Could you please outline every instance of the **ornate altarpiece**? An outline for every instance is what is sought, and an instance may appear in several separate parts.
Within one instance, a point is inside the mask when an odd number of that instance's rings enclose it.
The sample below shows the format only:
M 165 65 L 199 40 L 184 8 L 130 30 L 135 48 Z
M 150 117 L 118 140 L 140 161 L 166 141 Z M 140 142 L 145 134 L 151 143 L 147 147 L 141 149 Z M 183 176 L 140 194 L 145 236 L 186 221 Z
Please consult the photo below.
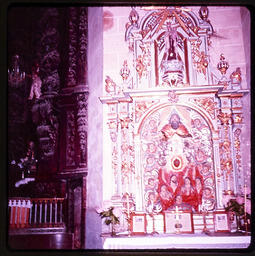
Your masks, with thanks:
M 210 63 L 210 38 L 213 34 L 213 28 L 208 18 L 208 10 L 205 6 L 199 9 L 199 17 L 189 9 L 173 7 L 159 7 L 151 8 L 141 7 L 145 13 L 144 17 L 140 17 L 136 9 L 132 8 L 129 17 L 129 21 L 126 26 L 125 40 L 133 56 L 133 62 L 128 63 L 126 59 L 120 71 L 123 80 L 123 84 L 117 84 L 107 75 L 105 82 L 105 96 L 99 98 L 105 106 L 105 125 L 107 129 L 107 135 L 104 139 L 104 143 L 109 147 L 105 163 L 105 173 L 111 177 L 111 198 L 113 205 L 120 206 L 123 200 L 123 196 L 127 192 L 134 203 L 134 211 L 148 212 L 149 208 L 151 195 L 157 196 L 161 193 L 160 186 L 162 179 L 168 182 L 172 173 L 182 179 L 186 176 L 200 179 L 203 186 L 203 191 L 199 207 L 214 211 L 223 209 L 223 194 L 243 194 L 242 189 L 245 183 L 245 174 L 242 168 L 242 162 L 240 148 L 240 137 L 243 125 L 242 114 L 242 96 L 249 91 L 242 89 L 240 69 L 236 68 L 228 79 L 225 75 L 229 65 L 222 53 L 217 67 L 212 67 Z M 171 122 L 174 115 L 178 116 L 179 128 L 174 127 Z

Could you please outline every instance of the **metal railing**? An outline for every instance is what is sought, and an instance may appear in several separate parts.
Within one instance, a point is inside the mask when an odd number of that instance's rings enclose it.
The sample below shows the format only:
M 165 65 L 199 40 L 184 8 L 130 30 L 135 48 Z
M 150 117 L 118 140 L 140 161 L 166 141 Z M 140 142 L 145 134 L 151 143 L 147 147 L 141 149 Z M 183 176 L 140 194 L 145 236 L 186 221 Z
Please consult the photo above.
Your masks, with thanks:
M 36 227 L 40 228 L 57 227 L 64 227 L 63 212 L 63 206 L 64 198 L 9 198 L 9 224 L 10 228 L 31 228 Z

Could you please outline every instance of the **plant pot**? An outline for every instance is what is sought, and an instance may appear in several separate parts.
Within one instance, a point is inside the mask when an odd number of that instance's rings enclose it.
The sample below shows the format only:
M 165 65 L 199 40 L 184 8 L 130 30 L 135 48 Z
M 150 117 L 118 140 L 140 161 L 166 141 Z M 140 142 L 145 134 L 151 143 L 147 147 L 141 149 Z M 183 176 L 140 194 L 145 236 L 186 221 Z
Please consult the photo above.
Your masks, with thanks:
M 115 225 L 113 224 L 111 224 L 111 236 L 116 236 Z

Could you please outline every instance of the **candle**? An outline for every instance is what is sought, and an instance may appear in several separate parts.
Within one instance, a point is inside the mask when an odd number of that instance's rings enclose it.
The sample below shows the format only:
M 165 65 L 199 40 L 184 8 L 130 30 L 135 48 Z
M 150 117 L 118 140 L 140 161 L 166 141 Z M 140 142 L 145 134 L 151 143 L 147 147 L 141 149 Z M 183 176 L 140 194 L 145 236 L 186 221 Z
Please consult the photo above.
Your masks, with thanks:
M 179 220 L 178 210 L 178 206 L 176 206 L 176 220 Z
M 246 183 L 244 186 L 244 214 L 246 218 L 246 195 L 247 191 L 246 190 Z
M 226 174 L 229 175 L 225 178 L 227 178 L 227 191 L 230 191 L 230 175 Z
M 130 217 L 130 213 L 129 202 L 129 195 L 127 192 L 127 207 L 128 219 Z

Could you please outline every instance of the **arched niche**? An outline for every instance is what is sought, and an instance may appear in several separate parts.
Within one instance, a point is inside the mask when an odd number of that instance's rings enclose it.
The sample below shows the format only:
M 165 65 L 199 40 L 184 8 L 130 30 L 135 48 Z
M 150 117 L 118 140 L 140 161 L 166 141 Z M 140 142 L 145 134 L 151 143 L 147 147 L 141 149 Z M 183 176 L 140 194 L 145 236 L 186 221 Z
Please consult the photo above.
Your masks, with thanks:
M 136 189 L 137 205 L 137 210 L 148 210 L 149 198 L 152 193 L 157 196 L 162 206 L 162 202 L 160 195 L 162 185 L 169 185 L 171 175 L 177 175 L 180 188 L 185 185 L 182 178 L 186 176 L 190 178 L 194 190 L 196 186 L 196 178 L 200 178 L 202 184 L 201 199 L 192 198 L 194 206 L 198 210 L 198 203 L 205 206 L 211 210 L 216 208 L 216 183 L 215 172 L 216 168 L 215 163 L 214 141 L 216 130 L 208 116 L 199 109 L 192 106 L 178 104 L 164 103 L 151 108 L 144 114 L 135 131 L 136 145 L 136 160 L 137 158 L 136 172 L 141 176 L 141 181 Z M 173 114 L 180 117 L 179 127 L 175 129 L 170 121 Z

